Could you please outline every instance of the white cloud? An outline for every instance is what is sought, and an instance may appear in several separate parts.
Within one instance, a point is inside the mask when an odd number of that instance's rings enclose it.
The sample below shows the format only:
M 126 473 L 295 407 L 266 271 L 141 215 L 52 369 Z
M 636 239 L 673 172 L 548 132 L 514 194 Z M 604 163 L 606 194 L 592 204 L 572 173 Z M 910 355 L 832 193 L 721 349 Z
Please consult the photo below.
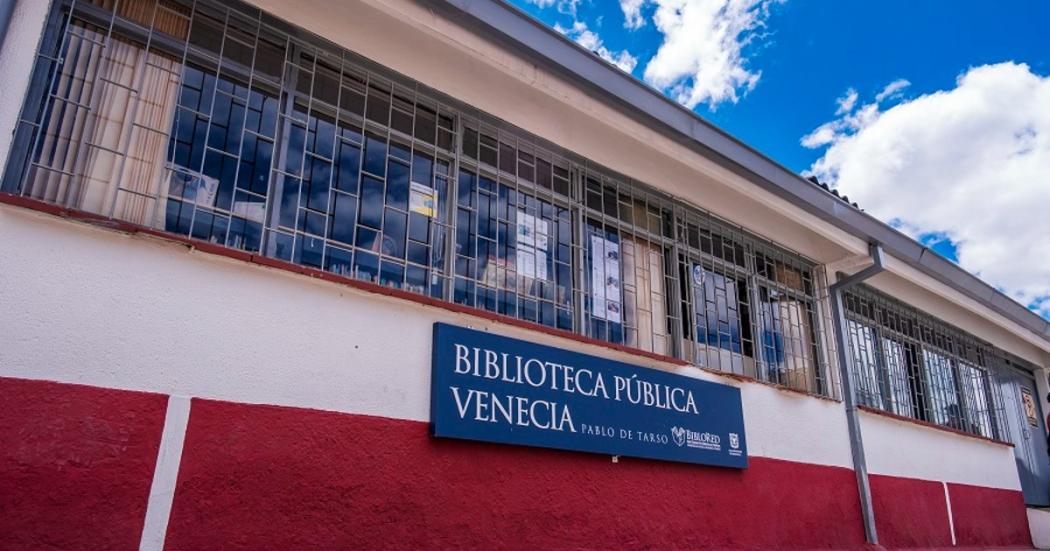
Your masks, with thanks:
M 904 79 L 897 79 L 884 87 L 884 89 L 876 95 L 875 99 L 876 103 L 881 103 L 888 98 L 892 99 L 899 97 L 899 92 L 910 85 L 911 83 Z
M 643 6 L 647 0 L 620 0 L 619 3 L 625 19 L 625 27 L 629 29 L 638 29 L 645 25 L 645 19 L 641 12 Z
M 838 107 L 836 111 L 836 115 L 841 115 L 852 111 L 859 97 L 858 92 L 852 87 L 847 90 L 846 95 L 836 100 Z
M 825 123 L 809 134 L 803 137 L 800 142 L 804 147 L 812 149 L 817 148 L 832 143 L 836 137 L 836 126 L 832 123 Z
M 742 95 L 752 90 L 759 80 L 762 73 L 747 68 L 742 50 L 754 36 L 755 31 L 764 26 L 772 0 L 650 0 L 658 6 L 653 18 L 656 28 L 664 35 L 663 42 L 645 70 L 644 77 L 647 82 L 664 91 L 689 108 L 705 102 L 712 108 L 725 101 L 736 103 Z
M 637 59 L 626 50 L 614 52 L 605 47 L 600 37 L 588 28 L 584 22 L 576 21 L 570 30 L 555 24 L 555 30 L 567 36 L 585 48 L 595 53 L 608 62 L 628 73 L 632 72 L 637 64 Z
M 819 127 L 801 141 L 808 147 L 828 146 L 808 171 L 840 190 L 876 216 L 915 236 L 944 235 L 956 245 L 960 265 L 1050 318 L 1050 76 L 1034 75 L 1026 64 L 1004 63 L 972 68 L 958 78 L 954 89 L 934 92 L 882 109 L 878 103 L 902 89 L 902 80 L 890 84 L 872 102 Z
M 576 16 L 578 6 L 581 0 L 525 0 L 528 2 L 538 6 L 539 8 L 544 9 L 555 6 L 560 13 Z

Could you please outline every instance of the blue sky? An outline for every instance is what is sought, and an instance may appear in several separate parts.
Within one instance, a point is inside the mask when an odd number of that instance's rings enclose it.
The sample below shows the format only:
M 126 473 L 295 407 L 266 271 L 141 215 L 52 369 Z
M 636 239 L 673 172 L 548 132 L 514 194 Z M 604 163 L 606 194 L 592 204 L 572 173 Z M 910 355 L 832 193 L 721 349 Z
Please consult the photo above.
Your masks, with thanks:
M 1050 1 L 979 2 L 974 0 L 932 1 L 696 0 L 512 0 L 515 5 L 694 109 L 697 113 L 795 172 L 814 174 L 860 203 L 861 207 L 919 239 L 1050 319 L 1050 222 L 1028 203 L 1050 199 Z M 979 223 L 961 223 L 976 213 L 983 215 Z

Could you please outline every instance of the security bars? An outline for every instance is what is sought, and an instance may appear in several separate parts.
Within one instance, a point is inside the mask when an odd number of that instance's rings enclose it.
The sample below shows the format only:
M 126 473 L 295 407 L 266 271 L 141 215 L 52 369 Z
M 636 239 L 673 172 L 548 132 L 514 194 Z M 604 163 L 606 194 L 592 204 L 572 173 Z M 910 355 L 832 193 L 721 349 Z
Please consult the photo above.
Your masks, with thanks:
M 997 440 L 1009 440 L 1000 383 L 997 374 L 1019 360 L 1010 358 L 1003 352 L 969 334 L 903 304 L 869 287 L 860 286 L 847 292 L 845 299 L 847 333 L 858 404 Z
M 553 145 L 251 8 L 188 0 L 79 0 L 58 3 L 49 21 L 3 185 L 5 191 L 468 306 L 816 394 L 833 395 L 838 391 L 829 376 L 822 271 L 798 254 Z

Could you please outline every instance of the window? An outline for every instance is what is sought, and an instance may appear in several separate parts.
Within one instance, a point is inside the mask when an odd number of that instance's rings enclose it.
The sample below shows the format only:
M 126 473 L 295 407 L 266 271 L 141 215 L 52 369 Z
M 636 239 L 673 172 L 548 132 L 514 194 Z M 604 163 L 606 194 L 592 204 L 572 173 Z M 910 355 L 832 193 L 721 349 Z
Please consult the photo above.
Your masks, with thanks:
M 443 250 L 449 233 L 448 206 L 452 162 L 450 152 L 437 147 L 439 129 L 451 132 L 451 117 L 436 115 L 438 109 L 417 100 L 412 92 L 377 79 L 333 59 L 322 60 L 317 52 L 299 54 L 298 63 L 289 66 L 289 79 L 295 82 L 291 111 L 282 120 L 288 147 L 283 151 L 276 175 L 279 202 L 271 224 L 277 227 L 268 254 L 275 257 L 438 298 L 443 298 L 447 284 Z M 391 121 L 389 128 L 373 121 Z
M 740 231 L 721 224 L 716 219 L 686 214 L 684 223 L 678 223 L 680 293 L 682 298 L 682 332 L 685 355 L 699 364 L 810 392 L 824 393 L 828 388 L 818 335 L 816 301 L 813 296 L 812 267 L 800 258 L 768 247 Z
M 909 368 L 909 360 L 906 345 L 886 337 L 881 340 L 882 348 L 882 356 L 889 381 L 890 402 L 894 413 L 901 415 L 912 415 L 915 406 L 913 397 L 912 380 Z
M 961 429 L 964 421 L 958 399 L 955 376 L 951 361 L 947 355 L 931 349 L 923 349 L 923 358 L 926 374 L 926 381 L 929 391 L 932 420 L 937 423 Z
M 464 135 L 463 153 L 465 158 L 460 167 L 458 186 L 454 301 L 565 330 L 574 329 L 573 262 L 573 222 L 567 198 L 554 190 L 569 192 L 568 169 L 558 160 L 525 141 L 468 128 Z
M 755 254 L 757 294 L 756 309 L 758 313 L 760 332 L 756 341 L 759 347 L 758 357 L 762 371 L 761 378 L 797 389 L 812 390 L 823 387 L 824 383 L 821 373 L 814 368 L 818 351 L 816 347 L 815 302 L 811 297 L 812 284 L 806 267 L 790 262 L 776 253 L 766 253 Z
M 595 338 L 663 354 L 672 352 L 667 320 L 666 264 L 670 214 L 657 197 L 648 197 L 627 184 L 594 171 L 587 171 L 584 181 L 586 227 L 584 248 L 587 268 L 584 272 L 584 319 L 588 335 Z
M 168 146 L 168 196 L 157 197 L 165 207 L 165 230 L 255 252 L 260 250 L 266 205 L 269 192 L 269 169 L 275 150 L 278 104 L 276 88 L 272 86 L 247 85 L 248 78 L 238 79 L 228 70 L 219 75 L 217 68 L 207 69 L 187 64 L 183 68 L 173 126 Z
M 64 36 L 58 65 L 41 56 L 41 67 L 54 69 L 38 124 L 24 124 L 19 131 L 33 141 L 28 162 L 17 188 L 31 197 L 374 282 L 441 297 L 446 289 L 445 244 L 451 233 L 448 212 L 455 126 L 452 114 L 438 104 L 420 100 L 416 93 L 357 68 L 344 53 L 336 54 L 290 37 L 263 23 L 261 14 L 250 16 L 201 2 L 189 7 L 173 1 L 128 0 L 111 13 L 101 5 L 78 3 L 60 13 Z
M 746 282 L 715 272 L 713 268 L 706 267 L 700 262 L 693 262 L 691 266 L 691 280 L 692 301 L 695 317 L 696 341 L 698 345 L 712 346 L 739 354 L 744 353 L 744 344 L 747 343 L 747 355 L 752 356 L 752 346 L 749 338 L 744 339 L 744 331 L 749 326 L 741 321 L 748 318 L 748 302 L 746 296 Z
M 847 329 L 855 374 L 854 389 L 860 404 L 880 408 L 884 407 L 882 392 L 879 386 L 879 374 L 880 370 L 877 360 L 877 341 L 873 327 L 863 325 L 853 320 L 847 320 Z
M 964 417 L 967 426 L 963 427 L 966 431 L 989 437 L 993 436 L 992 426 L 993 428 L 992 416 L 994 415 L 989 398 L 989 376 L 987 371 L 975 365 L 965 362 L 960 364 L 960 377 L 962 385 L 962 394 L 965 398 L 967 413 Z
M 689 246 L 678 258 L 682 297 L 686 311 L 683 320 L 684 347 L 698 364 L 721 370 L 757 377 L 752 336 L 751 307 L 744 246 L 729 234 L 710 227 L 710 221 L 700 220 L 679 225 L 680 242 L 684 241 Z
M 140 37 L 118 35 L 98 17 L 94 6 L 85 6 L 93 9 L 67 20 L 60 50 L 52 54 L 61 60 L 41 69 L 34 78 L 46 83 L 48 98 L 33 129 L 22 127 L 22 143 L 31 142 L 28 166 L 15 161 L 15 170 L 27 170 L 19 189 L 24 195 L 68 207 L 111 216 L 146 225 L 154 225 L 164 212 L 163 197 L 168 193 L 161 176 L 164 169 L 167 140 L 172 124 L 172 113 L 179 93 L 180 56 Z M 174 3 L 121 3 L 117 28 L 130 25 L 146 26 L 151 35 L 172 40 L 186 40 L 189 28 L 188 10 Z
M 304 266 L 465 305 L 597 339 L 813 392 L 831 393 L 819 339 L 813 265 L 802 257 L 712 216 L 390 72 L 256 9 L 206 0 L 56 0 L 0 190 Z
M 852 366 L 858 399 L 862 404 L 986 437 L 1003 438 L 1001 421 L 1002 401 L 994 373 L 986 367 L 991 358 L 1000 355 L 994 348 L 940 321 L 920 313 L 865 286 L 847 293 L 845 300 Z

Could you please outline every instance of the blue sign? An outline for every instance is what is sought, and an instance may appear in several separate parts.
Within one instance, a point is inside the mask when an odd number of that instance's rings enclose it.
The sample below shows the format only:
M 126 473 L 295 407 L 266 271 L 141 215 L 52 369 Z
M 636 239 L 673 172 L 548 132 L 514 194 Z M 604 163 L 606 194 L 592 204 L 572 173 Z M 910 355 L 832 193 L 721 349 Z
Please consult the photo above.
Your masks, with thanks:
M 435 327 L 432 373 L 431 432 L 436 436 L 741 468 L 748 466 L 741 398 L 737 388 L 445 324 L 437 323 Z

